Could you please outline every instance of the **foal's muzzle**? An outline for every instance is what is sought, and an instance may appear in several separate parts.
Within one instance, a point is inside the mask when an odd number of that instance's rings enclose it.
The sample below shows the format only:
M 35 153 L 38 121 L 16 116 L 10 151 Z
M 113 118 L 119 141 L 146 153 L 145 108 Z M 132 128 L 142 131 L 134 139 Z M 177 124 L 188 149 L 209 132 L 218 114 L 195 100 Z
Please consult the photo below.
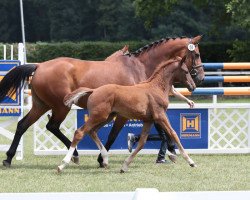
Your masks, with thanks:
M 190 74 L 193 79 L 197 85 L 199 85 L 203 82 L 204 78 L 204 75 L 202 78 L 200 77 L 199 76 L 198 70 L 197 69 L 201 67 L 203 67 L 203 65 L 201 64 L 199 65 L 193 66 L 193 67 L 190 72 Z

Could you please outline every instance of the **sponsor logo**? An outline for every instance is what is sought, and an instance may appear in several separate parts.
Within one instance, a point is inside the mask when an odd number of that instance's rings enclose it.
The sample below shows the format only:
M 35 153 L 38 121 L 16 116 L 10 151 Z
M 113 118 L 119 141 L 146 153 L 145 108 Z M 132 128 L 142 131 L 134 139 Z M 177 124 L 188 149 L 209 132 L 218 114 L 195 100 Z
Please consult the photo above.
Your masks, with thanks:
M 190 139 L 201 138 L 201 114 L 199 113 L 181 113 L 180 116 L 181 129 L 180 134 L 180 138 L 183 139 Z

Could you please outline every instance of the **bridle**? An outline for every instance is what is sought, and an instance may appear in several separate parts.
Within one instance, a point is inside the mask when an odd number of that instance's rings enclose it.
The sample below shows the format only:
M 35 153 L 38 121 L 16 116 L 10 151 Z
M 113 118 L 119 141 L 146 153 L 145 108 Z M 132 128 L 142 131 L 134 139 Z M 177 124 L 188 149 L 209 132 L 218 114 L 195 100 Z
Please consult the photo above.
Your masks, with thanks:
M 194 51 L 196 46 L 199 44 L 194 45 L 191 38 L 189 41 L 187 53 L 186 54 L 182 59 L 180 63 L 181 66 L 184 62 L 185 62 L 189 55 L 191 55 L 192 61 L 192 67 L 190 71 L 189 72 L 192 78 L 194 78 L 198 75 L 198 71 L 197 69 L 204 66 L 203 65 L 203 64 L 196 65 L 195 59 L 196 61 L 196 56 L 199 56 L 199 54 L 198 54 Z

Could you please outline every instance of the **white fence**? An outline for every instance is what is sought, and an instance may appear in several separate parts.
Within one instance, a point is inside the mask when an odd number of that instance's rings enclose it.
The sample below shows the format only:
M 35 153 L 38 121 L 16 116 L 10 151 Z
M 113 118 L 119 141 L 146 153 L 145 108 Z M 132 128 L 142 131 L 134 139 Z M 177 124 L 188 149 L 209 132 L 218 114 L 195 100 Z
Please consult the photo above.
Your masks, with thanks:
M 223 153 L 250 153 L 250 104 L 247 103 L 243 104 L 222 104 L 219 103 L 215 104 L 197 104 L 196 108 L 208 108 L 208 119 L 209 117 L 208 126 L 209 127 L 208 134 L 208 149 L 188 149 L 188 152 L 198 154 Z M 57 154 L 64 154 L 67 150 L 66 148 L 53 134 L 46 130 L 45 126 L 48 121 L 47 117 L 48 116 L 44 115 L 35 123 L 34 128 L 34 152 L 36 155 Z M 64 132 L 69 139 L 72 139 L 74 131 L 76 128 L 76 109 L 73 109 L 62 124 L 61 127 L 62 132 Z M 100 152 L 97 150 L 95 151 L 79 150 L 80 154 L 96 154 Z M 169 108 L 183 108 L 187 106 L 183 104 L 172 104 Z M 157 153 L 159 149 L 151 149 L 149 150 L 142 150 L 141 153 Z M 112 153 L 128 153 L 128 151 L 124 150 L 113 150 Z
M 16 125 L 19 120 L 23 117 L 23 95 L 21 95 L 21 106 L 13 106 L 15 107 L 9 106 L 1 106 L 0 104 L 0 108 L 1 110 L 10 109 L 21 109 L 21 116 L 15 117 L 16 116 L 8 117 L 1 117 L 0 126 L 0 137 L 1 135 L 0 142 L 0 151 L 2 151 L 6 152 L 9 148 L 10 147 L 9 143 L 11 143 L 14 137 L 14 134 L 12 128 L 14 123 Z M 18 146 L 17 151 L 16 159 L 19 160 L 23 159 L 23 140 L 22 138 Z M 2 58 L 4 61 L 7 60 L 8 54 L 6 45 L 3 45 L 3 56 Z M 21 55 L 23 54 L 21 53 L 23 50 L 23 44 L 19 43 L 18 48 L 19 61 L 20 60 L 22 60 Z M 10 52 L 9 56 L 12 61 L 13 59 L 13 45 L 10 45 Z M 0 76 L 4 76 L 6 72 L 0 72 Z M 1 56 L 0 58 L 1 60 Z
M 214 200 L 234 200 L 238 198 L 242 200 L 250 200 L 250 191 L 212 191 L 190 192 L 160 192 L 156 189 L 152 189 L 150 188 L 146 189 L 142 189 L 138 188 L 135 192 L 89 192 L 55 193 L 0 193 L 0 200 L 13 200 L 11 199 L 19 200 L 25 200 L 29 199 L 38 200 L 52 200 L 56 199 L 65 200 L 71 199 L 78 200 L 100 200 L 98 199 L 107 200 L 150 200 L 154 199 L 159 200 Z

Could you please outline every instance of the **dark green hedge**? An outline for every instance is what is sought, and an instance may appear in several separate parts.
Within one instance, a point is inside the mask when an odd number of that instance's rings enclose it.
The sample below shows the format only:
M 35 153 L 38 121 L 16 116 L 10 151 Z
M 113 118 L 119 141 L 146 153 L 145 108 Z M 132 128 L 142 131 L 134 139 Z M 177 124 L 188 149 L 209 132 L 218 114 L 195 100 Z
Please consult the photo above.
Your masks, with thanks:
M 143 43 L 137 42 L 122 42 L 118 43 L 102 42 L 85 42 L 75 43 L 69 42 L 66 42 L 62 43 L 45 43 L 31 44 L 32 48 L 28 47 L 28 56 L 27 58 L 29 62 L 39 62 L 49 60 L 58 57 L 70 57 L 82 59 L 87 60 L 102 60 L 104 59 L 114 52 L 122 48 L 125 44 L 129 44 L 130 48 L 131 49 L 135 49 L 140 47 L 144 44 Z
M 37 43 L 27 44 L 27 62 L 41 62 L 64 56 L 69 57 L 77 58 L 87 60 L 102 60 L 114 52 L 122 48 L 126 44 L 128 44 L 130 48 L 130 51 L 134 51 L 145 45 L 149 43 L 148 41 L 130 41 L 126 42 L 114 42 L 116 43 L 108 42 L 83 42 L 75 43 L 71 42 L 55 43 Z M 233 43 L 228 42 L 224 42 L 204 43 L 204 42 L 200 44 L 200 50 L 203 63 L 204 62 L 230 62 L 234 60 L 241 61 L 249 61 L 247 56 L 242 56 L 242 48 L 240 54 L 233 50 Z M 2 55 L 2 48 L 0 48 L 0 55 Z M 236 57 L 240 55 L 240 60 Z M 245 46 L 249 46 L 250 43 L 246 45 L 244 42 Z

